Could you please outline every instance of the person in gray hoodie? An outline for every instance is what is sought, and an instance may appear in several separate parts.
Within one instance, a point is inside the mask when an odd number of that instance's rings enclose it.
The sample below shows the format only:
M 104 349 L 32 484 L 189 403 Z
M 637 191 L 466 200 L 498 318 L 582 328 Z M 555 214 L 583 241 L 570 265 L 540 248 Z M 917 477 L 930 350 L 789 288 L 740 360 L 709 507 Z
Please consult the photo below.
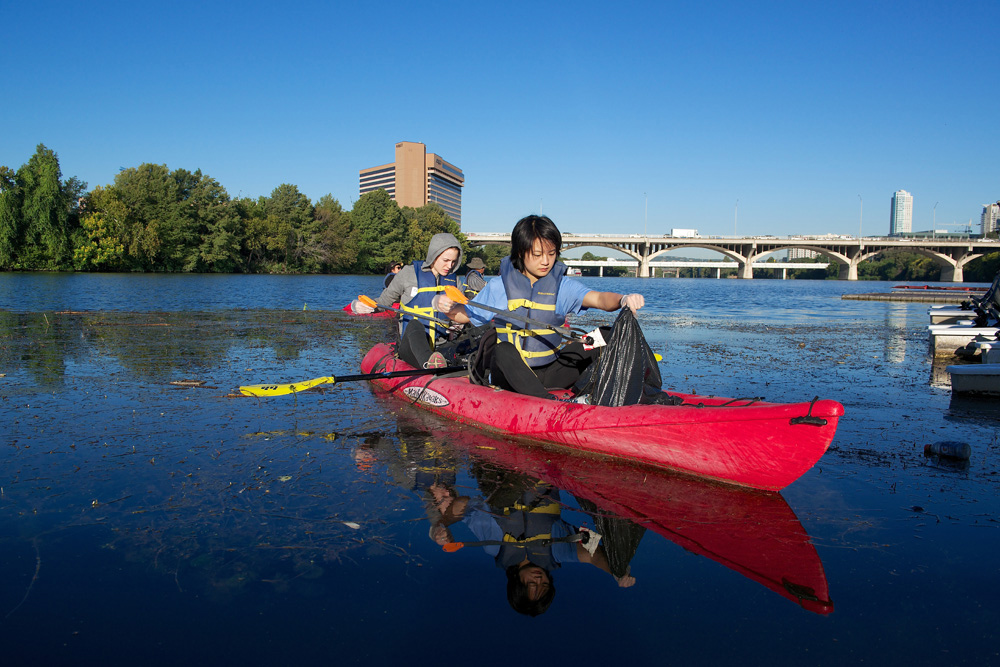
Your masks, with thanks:
M 382 292 L 377 301 L 379 306 L 390 307 L 395 303 L 399 303 L 401 312 L 399 357 L 416 368 L 435 368 L 447 366 L 447 362 L 442 354 L 434 351 L 435 347 L 447 339 L 449 321 L 446 314 L 436 310 L 437 297 L 444 294 L 445 287 L 449 285 L 462 289 L 464 283 L 453 271 L 462 264 L 462 250 L 459 242 L 453 234 L 441 233 L 433 236 L 429 244 L 426 260 L 405 265 Z

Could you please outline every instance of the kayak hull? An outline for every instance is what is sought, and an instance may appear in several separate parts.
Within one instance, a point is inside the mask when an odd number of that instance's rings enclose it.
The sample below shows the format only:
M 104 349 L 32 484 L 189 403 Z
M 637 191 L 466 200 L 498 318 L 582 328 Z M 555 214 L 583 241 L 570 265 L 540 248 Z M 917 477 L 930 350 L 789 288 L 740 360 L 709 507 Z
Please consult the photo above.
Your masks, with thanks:
M 611 408 L 536 398 L 471 383 L 464 377 L 419 376 L 373 380 L 373 384 L 418 406 L 454 420 L 496 432 L 697 475 L 729 483 L 766 490 L 781 490 L 796 480 L 818 461 L 833 439 L 843 407 L 833 400 L 788 404 L 704 396 L 669 392 L 684 399 L 683 406 L 639 405 Z M 363 373 L 406 370 L 412 368 L 393 356 L 391 346 L 380 344 L 371 349 L 362 362 Z

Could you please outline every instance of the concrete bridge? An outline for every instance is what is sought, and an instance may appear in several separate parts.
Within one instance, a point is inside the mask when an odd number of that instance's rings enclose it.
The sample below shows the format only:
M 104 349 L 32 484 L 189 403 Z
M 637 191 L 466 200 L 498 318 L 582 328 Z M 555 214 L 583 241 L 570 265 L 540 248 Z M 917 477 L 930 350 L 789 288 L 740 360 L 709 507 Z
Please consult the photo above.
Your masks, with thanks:
M 604 247 L 622 252 L 638 262 L 638 277 L 650 277 L 650 263 L 654 257 L 672 250 L 692 248 L 714 250 L 737 264 L 738 278 L 752 279 L 754 264 L 757 258 L 777 251 L 795 248 L 810 250 L 839 265 L 839 279 L 858 280 L 858 264 L 880 253 L 898 251 L 916 253 L 927 257 L 941 267 L 941 282 L 963 282 L 963 268 L 971 261 L 987 253 L 1000 251 L 1000 242 L 996 239 L 974 239 L 947 237 L 901 238 L 792 236 L 783 238 L 763 236 L 741 238 L 725 237 L 685 237 L 563 233 L 563 251 L 581 247 Z M 472 245 L 510 244 L 510 234 L 466 233 L 467 238 Z
M 731 261 L 709 261 L 650 261 L 649 265 L 651 272 L 656 269 L 681 271 L 679 269 L 709 269 L 713 271 L 716 279 L 721 278 L 721 269 L 733 269 L 738 268 L 738 263 Z M 636 271 L 639 265 L 637 260 L 586 260 L 564 259 L 563 262 L 569 267 L 584 268 L 597 268 L 599 277 L 604 277 L 603 268 L 622 268 L 631 271 Z M 780 270 L 782 279 L 787 279 L 787 270 L 825 270 L 830 263 L 816 262 L 806 263 L 784 262 L 767 262 L 754 262 L 753 268 L 761 269 Z

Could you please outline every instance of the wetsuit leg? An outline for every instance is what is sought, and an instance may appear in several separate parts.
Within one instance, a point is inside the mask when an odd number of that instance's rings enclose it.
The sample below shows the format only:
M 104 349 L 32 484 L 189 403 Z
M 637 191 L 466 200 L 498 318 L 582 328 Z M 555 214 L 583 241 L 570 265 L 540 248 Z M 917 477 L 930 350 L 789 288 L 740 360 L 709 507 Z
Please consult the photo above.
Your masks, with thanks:
M 422 368 L 432 353 L 429 337 L 421 323 L 414 319 L 408 323 L 401 336 L 399 350 L 399 356 L 402 360 L 418 369 Z

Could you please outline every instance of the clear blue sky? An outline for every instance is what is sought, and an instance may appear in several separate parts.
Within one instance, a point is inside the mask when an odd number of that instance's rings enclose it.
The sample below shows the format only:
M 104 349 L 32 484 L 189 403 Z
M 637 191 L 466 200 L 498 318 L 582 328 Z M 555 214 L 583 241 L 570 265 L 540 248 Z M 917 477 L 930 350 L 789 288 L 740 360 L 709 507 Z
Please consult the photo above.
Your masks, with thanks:
M 862 212 L 865 234 L 887 234 L 891 194 L 901 188 L 914 194 L 914 230 L 930 229 L 936 201 L 936 223 L 978 223 L 982 204 L 1000 199 L 1000 2 L 565 2 L 161 2 L 0 2 L 4 71 L 0 84 L 0 163 L 17 169 L 41 142 L 58 153 L 64 177 L 78 176 L 92 187 L 111 183 L 119 169 L 147 162 L 205 172 L 235 196 L 265 196 L 281 183 L 294 184 L 314 201 L 329 192 L 348 209 L 357 197 L 359 169 L 392 161 L 396 141 L 417 141 L 464 170 L 463 230 L 506 232 L 520 216 L 541 210 L 567 232 L 666 233 L 671 227 L 696 228 L 703 234 L 739 234 L 857 233 Z

